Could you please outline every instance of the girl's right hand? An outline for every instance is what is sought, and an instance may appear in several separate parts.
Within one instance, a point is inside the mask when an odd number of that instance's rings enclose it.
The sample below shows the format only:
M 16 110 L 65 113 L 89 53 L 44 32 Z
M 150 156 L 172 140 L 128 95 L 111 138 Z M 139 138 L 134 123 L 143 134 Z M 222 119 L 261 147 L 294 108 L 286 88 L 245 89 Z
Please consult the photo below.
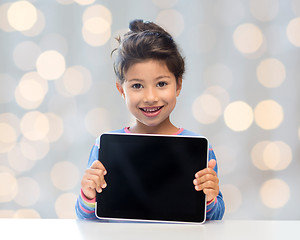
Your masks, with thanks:
M 86 170 L 81 182 L 81 188 L 85 196 L 89 199 L 94 199 L 96 196 L 96 192 L 101 193 L 102 191 L 107 185 L 105 181 L 104 177 L 107 173 L 106 169 L 105 168 L 102 163 L 98 160 L 96 160 L 91 166 L 91 167 Z

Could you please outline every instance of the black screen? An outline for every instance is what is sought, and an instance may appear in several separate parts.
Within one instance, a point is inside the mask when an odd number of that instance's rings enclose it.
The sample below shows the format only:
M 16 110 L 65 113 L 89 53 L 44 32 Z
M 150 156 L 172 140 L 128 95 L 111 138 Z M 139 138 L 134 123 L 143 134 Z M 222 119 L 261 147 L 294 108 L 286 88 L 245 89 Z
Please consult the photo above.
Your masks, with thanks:
M 141 220 L 169 221 L 190 222 L 204 222 L 205 218 L 206 207 L 205 194 L 201 191 L 197 192 L 194 187 L 193 181 L 196 172 L 207 167 L 208 149 L 208 142 L 206 138 L 198 137 L 174 136 L 146 135 L 124 134 L 103 134 L 100 138 L 100 142 L 99 159 L 105 167 L 107 171 L 105 178 L 107 185 L 101 194 L 97 193 L 97 207 L 96 213 L 99 218 L 109 218 Z

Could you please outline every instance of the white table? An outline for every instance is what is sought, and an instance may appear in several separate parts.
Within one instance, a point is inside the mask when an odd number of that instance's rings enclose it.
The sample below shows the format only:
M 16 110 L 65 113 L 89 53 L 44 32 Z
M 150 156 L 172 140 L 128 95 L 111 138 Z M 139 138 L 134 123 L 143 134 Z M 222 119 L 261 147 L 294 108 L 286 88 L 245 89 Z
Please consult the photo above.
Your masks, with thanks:
M 221 240 L 225 239 L 232 240 L 256 240 L 283 239 L 290 240 L 295 239 L 300 240 L 300 221 L 248 221 L 244 220 L 238 221 L 229 221 L 231 220 L 207 222 L 203 225 L 169 224 L 130 223 L 104 223 L 87 221 L 55 219 L 0 219 L 0 238 L 4 240 L 11 239 L 23 240 L 28 239 L 49 239 L 53 240 L 64 239 L 73 240 L 77 239 L 120 240 L 142 240 L 153 239 L 157 240 L 161 239 L 166 240 L 170 239 L 175 240 L 205 239 L 212 240 L 216 239 Z

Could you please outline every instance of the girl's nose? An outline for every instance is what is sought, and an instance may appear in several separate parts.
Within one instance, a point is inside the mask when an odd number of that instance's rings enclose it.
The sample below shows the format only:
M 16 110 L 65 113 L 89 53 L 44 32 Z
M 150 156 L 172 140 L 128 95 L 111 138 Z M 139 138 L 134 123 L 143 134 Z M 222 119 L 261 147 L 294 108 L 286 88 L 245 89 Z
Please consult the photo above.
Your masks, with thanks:
M 147 91 L 145 91 L 144 98 L 144 102 L 150 104 L 154 103 L 158 101 L 158 97 L 156 91 L 152 89 L 147 89 Z

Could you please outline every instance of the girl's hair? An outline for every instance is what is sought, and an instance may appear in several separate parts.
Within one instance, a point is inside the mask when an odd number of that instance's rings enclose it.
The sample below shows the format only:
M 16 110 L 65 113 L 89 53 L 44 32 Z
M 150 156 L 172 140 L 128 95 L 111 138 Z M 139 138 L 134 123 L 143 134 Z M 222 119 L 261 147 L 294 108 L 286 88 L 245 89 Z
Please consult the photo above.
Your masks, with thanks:
M 116 53 L 116 57 L 114 63 L 114 70 L 121 84 L 123 84 L 125 80 L 125 74 L 127 71 L 133 64 L 143 62 L 151 59 L 165 62 L 166 66 L 168 67 L 169 71 L 173 73 L 178 83 L 178 78 L 183 76 L 185 69 L 184 59 L 181 55 L 175 42 L 170 34 L 163 29 L 163 28 L 152 22 L 145 22 L 142 20 L 134 20 L 130 22 L 129 27 L 130 31 L 124 35 L 123 39 L 117 38 L 119 42 L 119 47 L 115 49 L 112 53 Z

